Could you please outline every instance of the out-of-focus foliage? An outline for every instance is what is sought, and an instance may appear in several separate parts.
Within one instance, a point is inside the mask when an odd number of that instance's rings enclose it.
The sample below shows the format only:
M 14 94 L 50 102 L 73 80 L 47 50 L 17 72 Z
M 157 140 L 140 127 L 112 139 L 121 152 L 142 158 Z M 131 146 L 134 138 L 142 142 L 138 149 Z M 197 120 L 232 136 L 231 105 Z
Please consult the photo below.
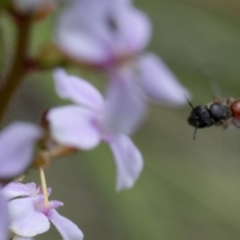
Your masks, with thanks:
M 80 153 L 72 157 L 56 160 L 46 173 L 48 184 L 54 189 L 51 197 L 63 201 L 66 205 L 59 211 L 65 216 L 74 221 L 84 231 L 85 239 L 98 240 L 161 240 L 203 240 L 235 240 L 240 238 L 240 130 L 232 127 L 227 130 L 215 127 L 198 131 L 196 142 L 192 140 L 193 129 L 188 125 L 186 120 L 190 112 L 190 106 L 179 109 L 170 109 L 154 105 L 151 112 L 150 117 L 134 138 L 145 159 L 145 170 L 136 185 L 132 190 L 119 193 L 115 193 L 115 169 L 109 149 L 103 144 L 93 151 Z M 167 63 L 181 80 L 191 91 L 193 97 L 192 101 L 193 105 L 203 104 L 212 101 L 212 96 L 209 81 L 220 88 L 223 96 L 232 96 L 238 98 L 240 94 L 240 5 L 237 0 L 226 1 L 220 0 L 152 0 L 146 1 L 138 0 L 134 3 L 149 14 L 153 22 L 154 30 L 153 39 L 149 49 L 157 52 Z M 37 74 L 31 75 L 13 104 L 9 113 L 9 119 L 17 118 L 37 121 L 40 111 L 48 107 L 55 106 L 60 102 L 54 93 L 51 72 L 44 74 Z M 34 39 L 32 49 L 35 54 L 38 46 L 44 43 L 45 39 L 51 39 L 55 22 L 55 16 L 37 24 L 33 34 Z M 105 80 L 101 74 L 96 74 L 71 67 L 68 72 L 74 72 L 91 81 L 100 89 L 104 89 Z M 35 239 L 51 240 L 60 239 L 57 233 L 52 231 Z M 26 178 L 26 182 L 35 181 L 38 177 L 38 172 L 30 172 Z
M 5 14 L 4 12 L 0 12 L 0 75 L 1 79 L 5 78 L 7 72 L 11 63 L 14 50 L 15 38 L 14 40 L 15 27 L 10 17 Z M 0 84 L 2 84 L 1 80 L 0 79 Z

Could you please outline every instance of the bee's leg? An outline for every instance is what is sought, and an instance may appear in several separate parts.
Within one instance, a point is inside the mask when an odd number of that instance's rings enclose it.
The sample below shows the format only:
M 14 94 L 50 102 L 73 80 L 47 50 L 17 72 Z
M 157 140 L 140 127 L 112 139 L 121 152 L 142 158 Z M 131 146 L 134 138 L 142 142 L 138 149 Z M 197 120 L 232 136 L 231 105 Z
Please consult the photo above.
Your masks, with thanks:
M 229 126 L 229 121 L 223 120 L 221 122 L 221 126 L 225 129 L 227 129 Z
M 228 97 L 226 101 L 227 106 L 229 106 L 236 100 L 234 98 L 230 97 Z

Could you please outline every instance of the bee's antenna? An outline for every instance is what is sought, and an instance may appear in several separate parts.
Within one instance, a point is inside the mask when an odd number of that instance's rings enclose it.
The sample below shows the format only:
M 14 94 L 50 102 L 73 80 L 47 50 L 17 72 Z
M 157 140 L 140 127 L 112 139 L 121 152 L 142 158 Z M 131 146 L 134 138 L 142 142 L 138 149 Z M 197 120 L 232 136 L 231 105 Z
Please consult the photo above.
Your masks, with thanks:
M 193 140 L 196 140 L 196 135 L 198 128 L 197 126 L 194 130 L 193 135 Z
M 188 99 L 186 95 L 185 96 L 186 100 L 191 108 L 194 109 L 193 105 L 192 104 L 189 99 Z
M 191 102 L 187 99 L 187 101 L 189 105 L 193 110 L 194 108 Z

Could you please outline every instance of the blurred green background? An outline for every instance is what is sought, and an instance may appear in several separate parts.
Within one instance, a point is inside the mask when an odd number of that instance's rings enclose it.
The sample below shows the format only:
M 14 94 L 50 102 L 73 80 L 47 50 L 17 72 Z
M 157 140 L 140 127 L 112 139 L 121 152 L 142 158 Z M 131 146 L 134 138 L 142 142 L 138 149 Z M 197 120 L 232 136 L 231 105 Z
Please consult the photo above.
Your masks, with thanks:
M 186 120 L 191 110 L 189 106 L 178 108 L 168 108 L 155 104 L 151 109 L 149 118 L 133 138 L 143 155 L 145 162 L 144 171 L 133 189 L 117 193 L 115 189 L 115 168 L 113 158 L 107 146 L 103 144 L 92 151 L 80 153 L 74 156 L 56 160 L 46 172 L 47 183 L 54 190 L 50 198 L 63 201 L 65 206 L 59 209 L 60 213 L 75 222 L 85 234 L 85 240 L 225 240 L 240 240 L 240 130 L 234 127 L 224 130 L 219 126 L 197 131 L 197 141 L 192 140 L 193 128 L 188 125 Z M 156 52 L 164 59 L 180 80 L 192 93 L 192 105 L 205 104 L 213 100 L 209 82 L 214 81 L 222 92 L 222 96 L 232 96 L 238 98 L 240 94 L 240 0 L 136 0 L 135 5 L 146 12 L 152 20 L 154 31 L 149 50 Z M 19 119 L 37 122 L 42 110 L 62 103 L 57 97 L 54 91 L 51 72 L 31 75 L 21 88 L 8 113 L 8 120 Z M 55 16 L 35 24 L 32 52 L 52 37 L 52 29 L 56 21 Z M 102 76 L 84 72 L 80 75 L 90 80 L 102 90 L 106 82 Z M 49 232 L 36 238 L 38 240 L 57 240 L 61 238 L 52 226 Z M 35 181 L 39 183 L 38 172 L 31 171 L 25 178 L 25 182 Z M 76 69 L 70 68 L 69 72 L 80 72 Z

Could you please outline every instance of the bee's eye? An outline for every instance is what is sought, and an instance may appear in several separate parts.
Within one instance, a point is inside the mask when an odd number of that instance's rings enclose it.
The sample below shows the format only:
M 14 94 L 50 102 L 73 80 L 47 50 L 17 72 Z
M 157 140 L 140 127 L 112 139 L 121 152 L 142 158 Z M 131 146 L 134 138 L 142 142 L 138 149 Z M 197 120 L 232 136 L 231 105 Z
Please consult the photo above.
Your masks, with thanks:
M 215 103 L 211 105 L 209 109 L 210 114 L 214 121 L 224 120 L 227 115 L 227 111 L 226 106 L 222 105 L 218 103 Z

